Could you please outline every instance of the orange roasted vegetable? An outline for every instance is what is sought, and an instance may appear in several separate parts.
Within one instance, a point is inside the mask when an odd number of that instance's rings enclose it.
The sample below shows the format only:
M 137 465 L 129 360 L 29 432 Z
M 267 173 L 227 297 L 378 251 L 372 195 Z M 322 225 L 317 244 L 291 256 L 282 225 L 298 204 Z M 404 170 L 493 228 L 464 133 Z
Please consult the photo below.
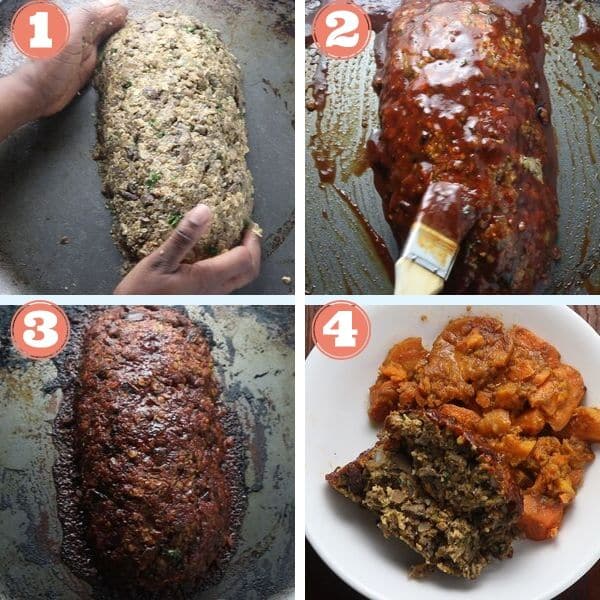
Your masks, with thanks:
M 519 524 L 525 535 L 530 539 L 538 541 L 549 539 L 555 537 L 561 524 L 564 512 L 564 506 L 559 502 L 536 496 L 532 494 L 524 494 L 523 499 L 523 513 Z
M 600 409 L 580 406 L 586 391 L 580 372 L 563 363 L 557 349 L 522 326 L 515 326 L 507 330 L 499 320 L 488 317 L 467 316 L 449 322 L 435 340 L 430 351 L 424 349 L 420 338 L 409 338 L 391 348 L 380 369 L 377 381 L 371 389 L 369 414 L 374 421 L 382 422 L 391 411 L 415 407 L 432 407 L 488 440 L 489 446 L 506 459 L 527 503 L 521 526 L 530 539 L 546 539 L 557 534 L 565 506 L 572 502 L 583 479 L 585 466 L 595 458 L 589 443 L 600 442 Z
M 591 442 L 600 442 L 600 409 L 592 407 L 577 407 L 573 416 L 566 427 L 562 432 L 567 436 L 572 436 L 584 441 Z
M 418 364 L 427 356 L 427 352 L 423 346 L 420 338 L 413 337 L 405 339 L 391 348 L 380 368 L 379 376 L 376 382 L 370 389 L 369 417 L 373 420 L 381 424 L 390 412 L 398 408 L 399 403 L 405 408 L 417 401 L 418 391 L 415 385 L 410 386 L 402 385 L 408 379 L 412 377 Z

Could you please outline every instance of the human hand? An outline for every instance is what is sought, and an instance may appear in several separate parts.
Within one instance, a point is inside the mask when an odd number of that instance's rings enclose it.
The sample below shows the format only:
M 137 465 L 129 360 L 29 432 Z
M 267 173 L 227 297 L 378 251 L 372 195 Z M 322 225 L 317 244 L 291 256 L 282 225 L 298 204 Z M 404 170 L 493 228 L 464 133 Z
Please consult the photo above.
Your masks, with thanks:
M 138 263 L 115 289 L 115 294 L 149 295 L 200 294 L 227 294 L 250 283 L 258 276 L 260 269 L 261 251 L 259 237 L 251 231 L 247 230 L 240 245 L 216 257 L 199 261 L 193 264 L 182 264 L 183 260 L 203 234 L 208 230 L 211 214 L 207 206 L 200 204 L 186 214 L 170 237 L 161 247 Z
M 116 0 L 99 0 L 84 8 L 79 8 L 69 13 L 70 31 L 69 41 L 59 55 L 51 59 L 30 61 L 17 70 L 14 75 L 21 80 L 29 92 L 27 96 L 32 105 L 31 110 L 32 118 L 49 116 L 58 112 L 68 105 L 73 98 L 86 84 L 90 78 L 96 65 L 98 49 L 101 43 L 125 24 L 128 10 Z

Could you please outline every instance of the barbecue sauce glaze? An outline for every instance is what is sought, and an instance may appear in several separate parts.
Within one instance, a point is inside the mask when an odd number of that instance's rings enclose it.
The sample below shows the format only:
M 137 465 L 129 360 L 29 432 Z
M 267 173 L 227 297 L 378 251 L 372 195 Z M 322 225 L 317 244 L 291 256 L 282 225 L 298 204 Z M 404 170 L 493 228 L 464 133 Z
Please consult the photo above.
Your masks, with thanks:
M 549 93 L 543 72 L 544 40 L 541 25 L 545 2 L 536 0 L 457 0 L 451 1 L 405 0 L 392 16 L 386 28 L 384 43 L 378 45 L 378 71 L 374 84 L 380 96 L 380 130 L 374 133 L 367 148 L 386 217 L 399 244 L 403 244 L 412 223 L 418 219 L 461 242 L 461 252 L 444 291 L 486 293 L 506 292 L 525 293 L 539 289 L 546 278 L 555 249 L 558 209 L 556 193 L 556 151 L 550 121 Z

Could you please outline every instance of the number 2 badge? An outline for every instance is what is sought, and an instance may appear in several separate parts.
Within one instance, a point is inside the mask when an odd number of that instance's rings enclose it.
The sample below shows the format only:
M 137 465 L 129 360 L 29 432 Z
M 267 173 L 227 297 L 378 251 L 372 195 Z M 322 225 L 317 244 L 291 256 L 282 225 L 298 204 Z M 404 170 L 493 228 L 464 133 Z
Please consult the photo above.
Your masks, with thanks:
M 335 1 L 326 5 L 316 14 L 313 24 L 313 38 L 321 53 L 331 58 L 340 59 L 348 59 L 354 57 L 364 50 L 369 42 L 371 34 L 371 24 L 367 13 L 360 7 L 350 2 Z

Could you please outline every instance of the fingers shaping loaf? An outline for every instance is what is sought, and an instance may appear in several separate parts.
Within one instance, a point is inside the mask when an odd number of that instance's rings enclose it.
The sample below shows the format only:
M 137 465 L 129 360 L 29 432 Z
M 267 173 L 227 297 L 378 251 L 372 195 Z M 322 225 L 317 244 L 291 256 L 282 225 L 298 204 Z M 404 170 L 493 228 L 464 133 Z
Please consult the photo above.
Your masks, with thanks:
M 190 17 L 176 14 L 154 13 L 143 22 L 131 21 L 107 43 L 96 79 L 100 100 L 98 114 L 98 157 L 105 191 L 115 218 L 113 234 L 126 258 L 133 264 L 151 253 L 167 238 L 184 214 L 200 202 L 209 206 L 213 213 L 211 229 L 201 240 L 188 260 L 192 261 L 221 253 L 238 244 L 244 229 L 250 222 L 253 206 L 253 183 L 245 159 L 248 151 L 240 70 L 236 60 L 220 39 L 216 31 Z

